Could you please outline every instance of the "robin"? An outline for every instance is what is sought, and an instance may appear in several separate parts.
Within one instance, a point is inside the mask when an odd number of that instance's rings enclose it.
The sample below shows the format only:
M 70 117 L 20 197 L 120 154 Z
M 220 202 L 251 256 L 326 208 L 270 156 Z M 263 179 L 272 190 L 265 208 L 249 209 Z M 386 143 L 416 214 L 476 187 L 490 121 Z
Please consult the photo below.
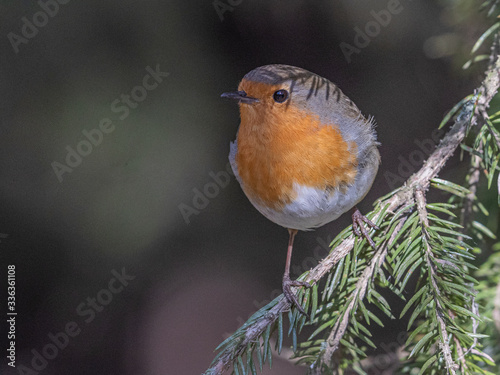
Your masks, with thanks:
M 310 287 L 309 283 L 290 279 L 290 265 L 294 239 L 298 230 L 307 231 L 327 224 L 354 207 L 353 220 L 353 230 L 356 235 L 363 235 L 372 247 L 376 247 L 363 224 L 378 230 L 376 225 L 362 215 L 355 205 L 363 199 L 371 187 L 377 172 L 380 162 L 373 119 L 364 117 L 355 104 L 334 84 L 328 80 L 304 69 L 286 65 L 266 65 L 252 70 L 243 77 L 236 92 L 222 93 L 222 97 L 236 100 L 239 104 L 241 122 L 235 142 L 230 145 L 229 159 L 235 175 L 246 195 L 255 208 L 271 221 L 289 230 L 289 239 L 285 270 L 282 283 L 284 295 L 291 304 L 295 304 L 301 313 L 306 314 L 291 290 L 292 286 Z

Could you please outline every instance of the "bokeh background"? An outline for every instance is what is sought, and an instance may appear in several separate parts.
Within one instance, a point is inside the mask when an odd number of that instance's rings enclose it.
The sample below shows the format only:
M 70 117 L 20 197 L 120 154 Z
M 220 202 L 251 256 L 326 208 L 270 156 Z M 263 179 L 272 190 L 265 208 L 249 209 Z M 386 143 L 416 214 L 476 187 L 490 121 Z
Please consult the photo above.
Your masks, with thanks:
M 332 80 L 368 115 L 375 116 L 383 164 L 371 191 L 359 207 L 368 213 L 374 200 L 392 190 L 386 172 L 397 174 L 402 159 L 418 148 L 414 141 L 429 139 L 445 112 L 479 83 L 481 67 L 461 70 L 477 37 L 487 28 L 484 14 L 478 12 L 479 1 L 399 1 L 399 12 L 348 62 L 339 45 L 343 42 L 355 45 L 356 26 L 362 29 L 374 19 L 372 11 L 386 10 L 390 1 L 216 1 L 66 1 L 33 37 L 18 45 L 17 53 L 8 38 L 9 32 L 22 36 L 23 16 L 30 22 L 43 7 L 31 0 L 2 0 L 0 7 L 1 27 L 0 60 L 0 233 L 1 280 L 6 280 L 8 263 L 16 265 L 16 364 L 32 368 L 33 349 L 41 353 L 50 340 L 49 335 L 64 331 L 68 322 L 76 322 L 81 330 L 39 373 L 43 374 L 111 374 L 134 375 L 201 374 L 212 361 L 214 348 L 247 318 L 279 293 L 286 252 L 287 232 L 260 215 L 247 200 L 233 176 L 226 186 L 213 190 L 213 175 L 226 170 L 229 142 L 234 139 L 239 122 L 237 105 L 220 99 L 221 92 L 235 90 L 243 74 L 260 65 L 279 63 L 301 66 Z M 310 268 L 326 253 L 323 246 L 351 221 L 347 214 L 333 223 L 297 237 L 293 259 L 293 277 Z M 53 169 L 53 162 L 65 163 L 68 145 L 74 149 L 85 137 L 82 132 L 98 128 L 100 121 L 109 118 L 115 128 L 70 172 L 64 173 L 60 182 Z M 143 82 L 148 66 L 170 74 L 122 119 L 110 106 Z M 114 272 L 124 271 L 132 280 L 104 306 L 97 306 L 94 319 L 87 323 L 78 306 L 88 306 L 88 298 L 105 297 Z M 391 321 L 374 336 L 377 343 L 393 343 L 405 325 Z M 280 357 L 274 360 L 271 374 L 303 374 L 305 370 Z M 206 189 L 212 194 L 199 210 L 193 203 L 196 192 Z M 457 160 L 451 160 L 442 176 L 446 178 L 457 172 Z M 1 356 L 1 373 L 17 374 Z M 7 343 L 5 322 L 0 327 L 3 354 Z M 188 207 L 198 211 L 186 218 L 180 209 Z M 0 288 L 5 302 L 6 282 Z

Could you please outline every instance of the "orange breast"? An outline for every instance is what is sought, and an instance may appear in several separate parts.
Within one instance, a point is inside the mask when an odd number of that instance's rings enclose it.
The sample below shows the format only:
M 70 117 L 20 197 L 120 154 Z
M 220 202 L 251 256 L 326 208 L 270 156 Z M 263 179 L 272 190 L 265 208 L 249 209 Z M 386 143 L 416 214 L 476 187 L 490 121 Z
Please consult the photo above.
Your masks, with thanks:
M 271 208 L 278 210 L 295 199 L 293 183 L 320 189 L 329 189 L 342 188 L 354 181 L 357 171 L 356 144 L 346 142 L 335 124 L 321 124 L 318 116 L 306 112 L 286 103 L 280 104 L 273 101 L 262 100 L 258 105 L 241 105 L 241 123 L 237 138 L 238 151 L 236 158 L 238 169 L 246 194 L 261 201 Z M 259 84 L 252 83 L 252 96 L 256 94 Z M 269 85 L 260 89 L 269 93 Z

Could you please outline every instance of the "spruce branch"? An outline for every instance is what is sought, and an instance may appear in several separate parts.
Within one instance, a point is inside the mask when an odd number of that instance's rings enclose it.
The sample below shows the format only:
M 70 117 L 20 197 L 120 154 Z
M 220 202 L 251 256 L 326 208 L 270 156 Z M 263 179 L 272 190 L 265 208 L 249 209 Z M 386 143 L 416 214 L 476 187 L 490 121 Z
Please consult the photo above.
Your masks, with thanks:
M 324 358 L 330 367 L 333 366 L 331 362 L 335 351 L 337 350 L 349 324 L 349 319 L 352 315 L 352 311 L 356 309 L 357 302 L 364 299 L 370 282 L 373 276 L 375 268 L 375 265 L 379 264 L 379 261 L 384 258 L 387 253 L 387 246 L 382 251 L 378 251 L 368 267 L 363 272 L 356 285 L 355 292 L 353 297 L 347 308 L 344 312 L 341 319 L 338 319 L 330 333 L 326 341 L 327 345 L 326 348 L 321 356 L 319 365 L 314 367 L 318 369 L 322 368 L 321 362 Z
M 493 44 L 489 67 L 484 80 L 479 88 L 455 109 L 459 112 L 453 125 L 419 171 L 410 177 L 403 186 L 384 199 L 379 199 L 379 206 L 370 219 L 379 224 L 386 212 L 393 214 L 416 202 L 421 222 L 428 224 L 424 193 L 429 188 L 432 179 L 436 177 L 464 139 L 471 126 L 487 123 L 483 115 L 488 108 L 490 102 L 499 89 L 500 81 L 499 38 L 497 34 Z M 204 374 L 209 375 L 220 375 L 237 361 L 242 362 L 240 355 L 246 352 L 250 363 L 256 345 L 261 368 L 262 364 L 260 341 L 264 334 L 269 341 L 270 327 L 278 322 L 282 326 L 282 314 L 290 309 L 290 303 L 281 295 L 273 302 L 256 313 L 231 337 L 220 346 L 220 351 L 211 366 Z M 314 286 L 324 276 L 352 250 L 355 244 L 355 239 L 351 232 L 315 267 L 300 278 Z M 382 244 L 356 284 L 357 299 L 353 299 L 351 303 L 364 298 L 367 289 L 372 281 L 374 271 L 382 264 L 393 241 L 399 234 L 407 217 L 403 215 L 389 239 Z M 452 358 L 446 327 L 445 312 L 439 301 L 437 314 L 441 344 L 440 348 L 444 356 L 449 373 L 454 375 L 457 367 Z M 347 312 L 330 334 L 325 353 L 331 358 L 348 326 L 351 314 Z M 305 324 L 305 319 L 299 319 L 295 308 L 289 315 L 292 323 L 296 324 L 300 320 Z M 430 257 L 434 257 L 428 246 L 428 266 L 431 271 L 435 266 Z M 307 294 L 302 291 L 293 290 L 296 295 Z M 436 263 L 442 264 L 445 260 L 435 259 Z M 356 307 L 349 305 L 349 312 Z M 434 268 L 433 274 L 434 284 L 436 275 Z M 477 354 L 478 350 L 472 349 L 472 353 Z M 455 113 L 450 113 L 448 119 Z
M 361 276 L 356 283 L 355 293 L 348 306 L 342 314 L 342 318 L 337 320 L 326 341 L 326 345 L 324 350 L 314 365 L 314 369 L 312 374 L 320 374 L 323 361 L 331 367 L 332 363 L 333 353 L 337 350 L 349 324 L 349 319 L 352 315 L 353 310 L 355 310 L 357 305 L 357 301 L 364 299 L 370 282 L 373 278 L 377 268 L 380 268 L 384 261 L 390 247 L 393 243 L 396 236 L 406 221 L 407 216 L 404 216 L 398 223 L 388 240 L 383 243 L 378 249 L 374 256 L 371 260 L 369 266 L 365 268 Z M 389 231 L 388 227 L 385 231 Z
M 432 292 L 437 310 L 436 313 L 437 321 L 439 325 L 439 333 L 440 341 L 439 346 L 444 357 L 447 369 L 450 375 L 456 375 L 456 370 L 458 369 L 458 365 L 453 362 L 452 353 L 449 343 L 444 314 L 444 308 L 441 304 L 440 299 L 441 296 L 440 289 L 437 282 L 437 270 L 435 265 L 436 260 L 431 248 L 432 239 L 428 232 L 429 225 L 427 209 L 426 208 L 426 201 L 423 189 L 418 186 L 415 191 L 415 195 L 418 214 L 422 225 L 423 237 L 423 241 L 425 252 L 425 258 L 430 275 L 430 279 L 432 286 Z

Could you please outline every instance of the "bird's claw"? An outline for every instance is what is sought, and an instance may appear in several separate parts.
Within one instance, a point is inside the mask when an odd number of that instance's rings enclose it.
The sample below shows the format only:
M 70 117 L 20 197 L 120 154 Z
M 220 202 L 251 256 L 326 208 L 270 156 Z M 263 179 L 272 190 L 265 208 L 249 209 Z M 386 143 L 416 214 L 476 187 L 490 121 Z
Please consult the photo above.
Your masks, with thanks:
M 292 286 L 297 287 L 303 287 L 310 288 L 311 286 L 310 284 L 304 281 L 296 280 L 292 280 L 288 277 L 284 276 L 283 281 L 282 288 L 283 286 L 283 292 L 287 300 L 293 305 L 295 305 L 299 312 L 308 317 L 310 316 L 304 310 L 294 294 L 291 289 Z
M 352 216 L 353 225 L 352 226 L 354 234 L 359 237 L 364 237 L 372 248 L 376 250 L 376 246 L 375 243 L 370 236 L 368 232 L 363 224 L 366 223 L 371 229 L 379 230 L 380 228 L 374 223 L 365 216 L 356 208 Z

